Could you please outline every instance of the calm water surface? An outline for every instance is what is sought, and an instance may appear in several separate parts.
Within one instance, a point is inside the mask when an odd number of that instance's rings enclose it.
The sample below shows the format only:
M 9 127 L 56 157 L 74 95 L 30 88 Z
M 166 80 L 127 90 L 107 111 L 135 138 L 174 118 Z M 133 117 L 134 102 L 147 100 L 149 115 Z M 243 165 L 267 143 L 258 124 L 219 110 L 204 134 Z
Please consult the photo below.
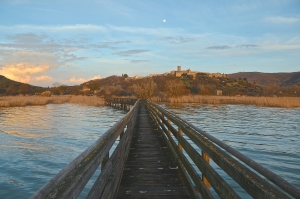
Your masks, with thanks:
M 162 104 L 161 106 L 167 108 L 181 117 L 191 123 L 241 152 L 267 168 L 297 187 L 300 188 L 300 108 L 289 109 L 281 108 L 260 107 L 247 105 L 210 105 L 188 104 L 180 105 Z M 239 185 L 234 185 L 240 195 L 246 198 L 245 193 L 239 187 Z M 233 183 L 226 174 L 222 174 L 231 185 Z M 220 171 L 217 165 L 212 162 L 213 166 Z
M 0 198 L 28 198 L 43 185 L 89 146 L 117 121 L 124 116 L 124 112 L 106 107 L 95 107 L 67 104 L 53 105 L 26 107 L 0 108 Z M 182 106 L 173 106 L 166 104 L 161 105 L 171 110 L 183 118 L 230 145 L 276 173 L 296 186 L 300 188 L 300 109 L 266 108 L 241 105 L 204 105 L 186 104 Z M 92 179 L 79 198 L 84 198 L 92 184 Z M 238 185 L 234 185 L 240 195 L 246 198 L 245 194 L 239 189 Z M 217 164 L 211 163 L 218 170 Z M 226 174 L 223 174 L 228 181 Z
M 45 106 L 11 107 L 13 108 L 0 108 L 0 199 L 13 198 L 28 198 L 36 191 L 54 176 L 71 161 L 81 153 L 97 139 L 117 121 L 124 116 L 124 112 L 107 107 L 95 107 L 70 104 L 54 105 L 49 104 Z M 80 198 L 84 197 L 88 190 L 86 188 L 81 195 Z M 92 182 L 90 182 L 88 187 L 91 187 Z

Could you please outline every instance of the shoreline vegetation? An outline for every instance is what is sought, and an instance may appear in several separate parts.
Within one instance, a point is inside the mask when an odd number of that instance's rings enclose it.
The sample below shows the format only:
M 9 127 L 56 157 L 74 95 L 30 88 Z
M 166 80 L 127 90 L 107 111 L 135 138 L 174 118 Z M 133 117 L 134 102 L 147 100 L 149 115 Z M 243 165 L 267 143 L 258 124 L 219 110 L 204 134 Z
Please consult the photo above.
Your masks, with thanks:
M 187 103 L 208 104 L 212 104 L 216 105 L 221 104 L 236 104 L 255 105 L 265 107 L 272 107 L 289 108 L 293 108 L 300 107 L 300 98 L 298 97 L 265 97 L 243 96 L 212 96 L 192 95 L 188 95 L 186 96 L 176 97 L 172 97 L 165 99 L 163 99 L 155 97 L 152 98 L 152 101 L 157 102 L 179 103 Z
M 53 95 L 50 97 L 45 97 L 36 95 L 34 96 L 24 96 L 20 95 L 18 96 L 6 96 L 0 97 L 0 107 L 11 107 L 32 106 L 38 105 L 55 104 L 60 104 L 67 103 L 78 104 L 82 104 L 92 106 L 101 106 L 105 104 L 105 102 L 104 98 L 99 97 L 95 96 L 87 96 L 77 95 L 79 96 L 71 95 L 56 95 L 58 96 Z
M 186 103 L 209 104 L 215 104 L 213 105 L 224 104 L 242 104 L 255 105 L 265 107 L 270 107 L 293 108 L 300 107 L 300 97 L 263 97 L 241 96 L 214 96 L 192 95 L 185 95 L 187 96 L 175 97 L 164 98 L 158 97 L 153 97 L 150 99 L 154 102 L 164 102 L 177 104 Z M 101 106 L 106 104 L 104 98 L 96 96 L 68 95 L 52 95 L 51 97 L 35 96 L 24 96 L 20 95 L 18 96 L 4 96 L 0 97 L 0 107 L 13 107 L 30 106 L 52 104 L 60 104 L 67 103 L 78 104 L 82 104 L 92 106 Z

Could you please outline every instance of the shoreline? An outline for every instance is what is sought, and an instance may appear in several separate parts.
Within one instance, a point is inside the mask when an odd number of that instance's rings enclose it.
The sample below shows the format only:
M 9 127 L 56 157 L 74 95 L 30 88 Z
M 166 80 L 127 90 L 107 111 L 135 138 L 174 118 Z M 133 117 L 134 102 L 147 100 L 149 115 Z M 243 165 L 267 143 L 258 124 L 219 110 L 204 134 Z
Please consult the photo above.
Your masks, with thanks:
M 175 97 L 163 99 L 157 97 L 153 97 L 152 100 L 154 102 L 164 102 L 178 104 L 186 103 L 209 104 L 216 104 L 214 105 L 223 104 L 236 104 L 255 105 L 263 107 L 270 107 L 291 108 L 295 108 L 300 107 L 300 97 L 268 97 L 260 96 L 262 97 L 244 96 L 212 96 L 192 95 L 187 95 L 189 96 Z
M 296 108 L 300 107 L 300 97 L 268 97 L 238 96 L 213 96 L 191 95 L 186 96 L 165 98 L 155 97 L 150 98 L 154 102 L 162 102 L 178 104 L 188 103 L 207 104 L 212 104 L 216 105 L 221 104 L 236 104 L 255 105 L 263 107 L 269 107 L 292 108 Z M 33 106 L 51 104 L 61 104 L 65 103 L 80 104 L 91 106 L 102 106 L 106 104 L 104 98 L 99 97 L 95 96 L 67 95 L 62 95 L 58 96 L 52 95 L 51 97 L 35 96 L 4 96 L 0 97 L 0 107 L 12 107 Z
M 52 95 L 51 97 L 35 96 L 6 96 L 0 97 L 0 107 L 17 107 L 30 106 L 34 106 L 50 104 L 63 104 L 65 103 L 80 104 L 92 106 L 100 106 L 105 105 L 105 100 L 102 98 L 95 96 L 88 96 L 62 95 L 58 96 Z

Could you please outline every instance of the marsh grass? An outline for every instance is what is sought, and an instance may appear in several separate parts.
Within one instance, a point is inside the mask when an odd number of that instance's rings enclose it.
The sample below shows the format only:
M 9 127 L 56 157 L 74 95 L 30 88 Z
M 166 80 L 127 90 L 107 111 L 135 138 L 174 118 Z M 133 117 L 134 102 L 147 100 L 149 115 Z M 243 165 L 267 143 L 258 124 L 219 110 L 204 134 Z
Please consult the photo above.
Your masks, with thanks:
M 28 106 L 42 105 L 51 104 L 61 104 L 65 103 L 82 104 L 93 106 L 100 106 L 105 104 L 105 103 L 104 99 L 96 96 L 75 96 L 67 95 L 69 96 L 63 95 L 65 96 L 53 96 L 49 97 L 35 96 L 8 96 L 0 97 L 0 107 L 7 107 Z
M 300 107 L 300 97 L 253 97 L 247 96 L 243 97 L 220 96 L 211 96 L 191 95 L 186 96 L 168 98 L 152 97 L 151 100 L 155 102 L 161 102 L 178 103 L 176 104 L 185 103 L 212 104 L 245 104 L 261 106 L 270 107 L 276 107 L 289 108 Z M 53 96 L 49 97 L 35 96 L 8 96 L 0 97 L 0 107 L 32 106 L 36 105 L 57 104 L 69 103 L 78 104 L 82 104 L 92 106 L 101 106 L 105 104 L 104 99 L 96 96 L 82 96 L 66 95 L 61 96 Z
M 209 96 L 193 95 L 189 95 L 187 96 L 167 98 L 165 99 L 155 97 L 151 99 L 153 100 L 151 101 L 159 102 L 180 103 L 189 103 L 210 104 L 245 104 L 261 106 L 268 107 L 276 107 L 289 108 L 300 107 L 300 98 L 298 97 L 263 97 L 237 96 L 233 97 L 229 96 Z

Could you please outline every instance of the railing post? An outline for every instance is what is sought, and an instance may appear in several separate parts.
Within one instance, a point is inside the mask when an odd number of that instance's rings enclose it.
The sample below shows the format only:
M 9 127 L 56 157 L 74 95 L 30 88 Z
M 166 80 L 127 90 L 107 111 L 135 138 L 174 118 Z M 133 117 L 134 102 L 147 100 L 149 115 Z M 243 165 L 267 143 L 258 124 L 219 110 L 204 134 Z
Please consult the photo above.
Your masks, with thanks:
M 210 188 L 210 184 L 205 176 L 202 174 L 202 180 L 204 184 L 209 191 Z M 205 161 L 209 164 L 210 163 L 210 159 L 208 155 L 203 151 L 202 152 L 202 156 Z
M 120 134 L 120 140 L 121 140 L 124 134 L 124 128 Z
M 179 128 L 178 127 L 178 132 L 179 136 L 182 136 L 183 134 L 182 130 Z M 182 145 L 178 142 L 178 147 L 181 152 L 183 149 Z
M 104 168 L 109 159 L 109 152 L 108 152 L 103 159 L 101 165 L 101 170 L 102 172 Z
M 168 126 L 168 134 L 171 135 L 171 131 L 169 127 L 171 124 L 171 122 L 168 118 L 167 122 Z

